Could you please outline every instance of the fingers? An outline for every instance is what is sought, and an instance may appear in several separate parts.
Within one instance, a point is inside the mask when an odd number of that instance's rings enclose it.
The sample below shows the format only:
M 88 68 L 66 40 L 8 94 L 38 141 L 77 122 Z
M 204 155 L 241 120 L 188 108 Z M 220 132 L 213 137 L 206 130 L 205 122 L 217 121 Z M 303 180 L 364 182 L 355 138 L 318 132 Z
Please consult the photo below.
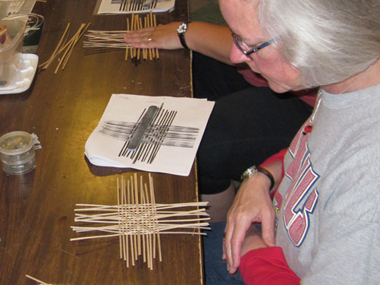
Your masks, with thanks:
M 140 34 L 147 34 L 151 33 L 150 34 L 154 32 L 155 28 L 156 27 L 149 27 L 145 28 L 136 30 L 131 30 L 125 35 L 133 36 L 131 37 L 135 36 L 138 36 Z
M 262 238 L 264 242 L 267 246 L 275 246 L 275 214 L 274 210 L 270 212 L 263 214 L 262 221 Z
M 138 30 L 134 30 L 127 33 L 123 35 L 124 41 L 127 43 L 138 43 L 142 42 L 149 41 L 149 38 L 152 39 L 155 28 L 153 27 L 148 27 L 150 28 L 146 28 Z
M 230 240 L 231 252 L 232 262 L 230 266 L 230 273 L 232 274 L 236 272 L 240 265 L 241 255 L 242 244 L 246 236 L 246 234 L 247 230 L 251 227 L 252 223 L 250 223 L 252 222 L 247 220 L 234 227 L 234 230 Z
M 227 264 L 227 269 L 230 274 L 234 274 L 237 270 L 238 267 L 235 265 L 240 263 L 240 259 L 236 258 L 236 254 L 240 251 L 239 241 L 241 245 L 242 240 L 241 240 L 235 236 L 239 236 L 235 231 L 239 232 L 239 223 L 237 223 L 236 205 L 239 199 L 237 196 L 233 205 L 230 209 L 227 218 L 227 222 L 224 235 L 223 253 L 223 257 Z
M 124 41 L 127 43 L 131 44 L 133 47 L 138 48 L 154 48 L 156 47 L 156 43 L 154 39 L 153 35 L 146 32 L 142 33 L 141 33 L 134 35 L 127 35 L 129 34 L 124 35 Z
M 148 32 L 145 32 L 141 33 L 135 33 L 137 34 L 128 33 L 123 35 L 124 41 L 127 43 L 136 43 L 150 41 L 153 37 L 152 33 Z
M 230 241 L 231 239 L 231 234 L 233 231 L 232 227 L 229 227 L 227 223 L 227 225 L 225 230 L 225 234 L 223 242 L 223 259 L 226 260 L 227 264 L 227 271 L 229 271 L 232 275 L 235 271 L 233 269 L 232 250 L 230 249 L 232 249 Z
M 226 227 L 225 231 L 224 252 L 224 257 L 227 262 L 227 268 L 230 274 L 235 274 L 240 264 L 241 252 L 241 247 L 246 235 L 247 230 L 251 227 L 251 221 L 245 217 L 241 218 L 236 217 L 232 214 L 229 215 L 229 220 Z M 236 223 L 237 220 L 240 223 Z
M 159 25 L 155 27 L 150 27 L 138 30 L 133 30 L 123 35 L 124 41 L 129 44 L 136 48 L 155 48 L 171 50 L 183 48 L 179 40 L 177 32 L 178 25 L 174 22 L 166 25 Z

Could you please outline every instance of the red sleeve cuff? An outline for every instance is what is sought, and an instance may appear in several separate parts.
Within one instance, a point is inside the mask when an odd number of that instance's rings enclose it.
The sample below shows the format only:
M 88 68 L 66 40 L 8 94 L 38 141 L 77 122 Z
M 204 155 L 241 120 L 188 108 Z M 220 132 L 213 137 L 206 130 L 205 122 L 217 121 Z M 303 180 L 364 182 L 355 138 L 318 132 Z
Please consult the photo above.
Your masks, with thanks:
M 265 166 L 277 161 L 283 161 L 286 153 L 288 149 L 286 148 L 287 149 L 283 149 L 279 152 L 271 156 L 264 161 L 260 166 L 265 167 Z
M 263 167 L 272 163 L 279 161 L 283 162 L 285 156 L 288 149 L 282 149 L 281 151 L 273 155 L 264 161 L 260 166 Z M 278 189 L 272 189 L 270 195 L 271 193 L 271 197 L 273 198 L 277 190 Z M 281 177 L 281 181 L 284 176 L 284 167 L 282 167 Z
M 281 248 L 279 247 L 269 247 L 267 248 L 262 248 L 250 251 L 242 257 L 240 267 L 240 272 L 244 280 L 245 284 L 276 285 L 288 284 L 291 285 L 300 284 L 300 279 L 289 267 L 286 261 Z

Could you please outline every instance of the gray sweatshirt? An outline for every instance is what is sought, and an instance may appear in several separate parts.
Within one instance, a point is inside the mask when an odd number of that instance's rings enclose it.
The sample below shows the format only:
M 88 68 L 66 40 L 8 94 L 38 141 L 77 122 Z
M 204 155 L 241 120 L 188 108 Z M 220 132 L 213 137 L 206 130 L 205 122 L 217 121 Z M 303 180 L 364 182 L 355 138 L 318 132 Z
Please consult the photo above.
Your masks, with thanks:
M 302 280 L 302 284 L 380 284 L 380 84 L 357 92 L 335 95 L 320 91 L 321 102 L 314 116 L 312 132 L 303 132 L 305 126 L 311 122 L 307 121 L 292 143 L 285 158 L 285 176 L 275 197 L 274 204 L 278 210 L 277 245 L 282 247 L 289 266 Z

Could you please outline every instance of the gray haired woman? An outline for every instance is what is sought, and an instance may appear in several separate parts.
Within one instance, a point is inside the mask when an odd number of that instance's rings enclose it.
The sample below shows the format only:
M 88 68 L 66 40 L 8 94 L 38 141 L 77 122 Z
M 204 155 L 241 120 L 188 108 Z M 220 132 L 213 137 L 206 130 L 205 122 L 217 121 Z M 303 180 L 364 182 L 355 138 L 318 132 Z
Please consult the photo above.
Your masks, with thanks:
M 234 63 L 244 62 L 267 79 L 270 87 L 277 93 L 321 86 L 314 112 L 301 128 L 287 150 L 284 158 L 277 156 L 268 160 L 262 172 L 252 167 L 241 186 L 228 215 L 224 243 L 224 254 L 230 274 L 236 272 L 239 267 L 246 284 L 299 284 L 302 279 L 302 284 L 378 284 L 380 277 L 380 239 L 380 113 L 380 0 L 220 0 L 221 11 L 233 32 L 234 44 L 230 57 Z M 261 223 L 261 232 L 255 228 L 254 223 Z

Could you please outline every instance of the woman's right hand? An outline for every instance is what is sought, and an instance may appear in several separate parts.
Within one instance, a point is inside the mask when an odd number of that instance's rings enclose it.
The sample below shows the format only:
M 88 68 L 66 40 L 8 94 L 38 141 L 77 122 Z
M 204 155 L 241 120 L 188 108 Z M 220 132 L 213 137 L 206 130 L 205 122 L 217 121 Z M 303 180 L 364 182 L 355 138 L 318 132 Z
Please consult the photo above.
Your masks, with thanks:
M 164 25 L 159 25 L 155 27 L 150 27 L 137 30 L 133 30 L 123 35 L 125 43 L 130 43 L 133 47 L 138 48 L 155 48 L 171 50 L 183 48 L 180 42 L 178 35 L 177 30 L 181 22 L 174 22 Z
M 275 246 L 275 213 L 269 192 L 270 182 L 264 174 L 258 172 L 253 177 L 248 179 L 243 182 L 236 196 L 233 204 L 229 211 L 227 218 L 227 223 L 225 231 L 225 238 L 223 246 L 223 258 L 227 260 L 228 269 L 231 274 L 235 273 L 240 265 L 240 261 L 242 244 L 245 239 L 247 231 L 250 229 L 253 223 L 257 222 L 262 224 L 262 239 L 267 246 Z

